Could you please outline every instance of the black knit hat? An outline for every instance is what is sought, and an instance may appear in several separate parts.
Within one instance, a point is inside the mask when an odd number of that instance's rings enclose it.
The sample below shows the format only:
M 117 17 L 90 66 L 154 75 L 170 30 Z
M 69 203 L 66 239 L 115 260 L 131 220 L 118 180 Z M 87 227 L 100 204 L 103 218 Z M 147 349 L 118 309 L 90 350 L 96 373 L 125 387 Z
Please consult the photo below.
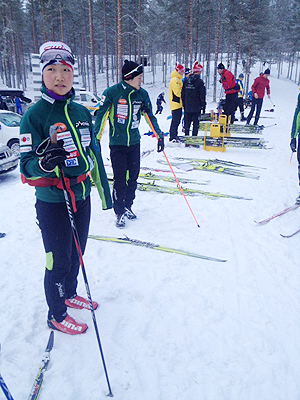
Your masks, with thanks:
M 122 68 L 122 79 L 124 80 L 128 80 L 132 79 L 137 76 L 143 73 L 143 66 L 142 64 L 140 65 L 133 61 L 131 61 L 125 60 L 125 62 Z
M 263 74 L 270 75 L 270 70 L 268 67 L 264 72 L 265 73 Z
M 217 69 L 225 69 L 225 67 L 223 63 L 219 63 L 217 67 Z

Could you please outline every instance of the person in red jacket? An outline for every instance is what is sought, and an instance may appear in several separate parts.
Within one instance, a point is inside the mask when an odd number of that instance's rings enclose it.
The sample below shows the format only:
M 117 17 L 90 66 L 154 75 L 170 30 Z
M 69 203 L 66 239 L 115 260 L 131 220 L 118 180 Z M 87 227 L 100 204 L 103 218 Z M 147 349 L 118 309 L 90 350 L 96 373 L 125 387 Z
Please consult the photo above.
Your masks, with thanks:
M 240 88 L 236 83 L 234 76 L 230 71 L 229 72 L 221 62 L 217 67 L 217 71 L 220 76 L 220 82 L 222 85 L 226 96 L 225 101 L 224 109 L 224 113 L 228 118 L 230 115 L 230 123 L 234 123 L 235 118 L 236 102 L 236 95 Z
M 247 120 L 246 125 L 250 125 L 249 124 L 256 108 L 256 112 L 255 116 L 254 125 L 257 125 L 259 119 L 263 101 L 263 99 L 266 89 L 268 97 L 270 98 L 270 90 L 268 77 L 270 74 L 270 69 L 266 69 L 263 74 L 261 74 L 255 79 L 253 84 L 251 88 L 252 92 L 252 104 L 250 112 L 248 116 L 247 115 Z

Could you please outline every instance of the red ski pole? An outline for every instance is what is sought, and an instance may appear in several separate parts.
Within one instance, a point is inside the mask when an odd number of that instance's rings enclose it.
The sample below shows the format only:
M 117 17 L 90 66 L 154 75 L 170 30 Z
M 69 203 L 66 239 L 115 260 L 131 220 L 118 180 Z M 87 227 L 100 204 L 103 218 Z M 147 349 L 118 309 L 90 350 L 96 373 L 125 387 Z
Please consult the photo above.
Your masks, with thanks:
M 197 225 L 197 227 L 200 227 L 194 214 L 188 202 L 184 193 L 178 180 L 170 163 L 163 149 L 162 152 L 172 173 L 179 189 L 184 198 L 187 205 Z M 145 111 L 144 113 L 144 117 L 145 115 L 146 120 L 150 127 L 157 140 L 159 140 L 159 138 L 148 115 Z

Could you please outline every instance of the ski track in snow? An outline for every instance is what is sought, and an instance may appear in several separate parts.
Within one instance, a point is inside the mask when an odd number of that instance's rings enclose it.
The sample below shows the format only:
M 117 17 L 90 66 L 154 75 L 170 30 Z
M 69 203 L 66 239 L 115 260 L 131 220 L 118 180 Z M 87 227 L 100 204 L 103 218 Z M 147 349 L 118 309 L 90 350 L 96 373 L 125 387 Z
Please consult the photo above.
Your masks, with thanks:
M 289 81 L 275 79 L 275 70 L 270 78 L 272 100 L 275 105 L 274 119 L 260 119 L 265 125 L 278 124 L 263 131 L 269 150 L 228 148 L 222 153 L 169 144 L 167 137 L 165 152 L 171 162 L 176 162 L 176 157 L 203 159 L 220 159 L 254 166 L 240 169 L 259 175 L 259 180 L 194 170 L 186 172 L 174 167 L 176 176 L 210 183 L 201 190 L 243 196 L 253 200 L 213 199 L 202 196 L 186 197 L 200 225 L 198 229 L 182 196 L 138 191 L 134 207 L 138 220 L 128 222 L 124 230 L 116 229 L 113 210 L 103 211 L 94 187 L 92 191 L 92 216 L 90 234 L 132 238 L 228 260 L 224 263 L 207 261 L 130 245 L 89 240 L 84 257 L 92 298 L 100 303 L 96 316 L 112 391 L 116 399 L 129 400 L 298 400 L 300 396 L 299 371 L 299 333 L 300 285 L 299 278 L 300 234 L 288 239 L 281 238 L 279 233 L 289 233 L 299 228 L 300 210 L 293 211 L 262 226 L 257 226 L 253 221 L 265 218 L 292 204 L 298 195 L 297 162 L 295 154 L 290 164 L 290 129 L 298 92 L 297 86 Z M 46 324 L 47 308 L 43 293 L 44 253 L 39 228 L 35 223 L 34 188 L 21 184 L 18 170 L 0 177 L 1 211 L 1 232 L 8 234 L 0 241 L 1 263 L 0 296 L 1 301 L 0 338 L 1 346 L 0 371 L 15 400 L 28 397 L 50 334 Z M 55 332 L 54 345 L 40 396 L 41 400 L 92 400 L 106 397 L 108 392 L 90 311 L 70 310 L 72 316 L 89 324 L 86 335 L 74 337 Z M 156 161 L 164 159 L 163 155 L 154 151 L 142 160 L 142 165 L 160 169 L 169 169 Z M 154 109 L 157 95 L 167 89 L 160 85 L 145 85 L 150 94 Z M 170 114 L 167 103 L 158 119 L 163 131 L 168 131 L 170 121 L 166 118 Z M 142 150 L 156 149 L 156 139 L 142 135 Z M 102 151 L 105 164 L 109 164 L 107 128 L 102 140 Z M 78 294 L 85 295 L 85 287 L 80 273 Z M 175 187 L 174 183 L 158 181 L 158 185 Z M 263 110 L 270 108 L 270 101 L 265 97 Z M 149 131 L 143 120 L 140 129 L 141 133 Z M 183 187 L 200 188 L 192 184 L 182 184 Z M 208 110 L 216 105 L 208 102 Z M 270 115 L 262 110 L 262 116 Z

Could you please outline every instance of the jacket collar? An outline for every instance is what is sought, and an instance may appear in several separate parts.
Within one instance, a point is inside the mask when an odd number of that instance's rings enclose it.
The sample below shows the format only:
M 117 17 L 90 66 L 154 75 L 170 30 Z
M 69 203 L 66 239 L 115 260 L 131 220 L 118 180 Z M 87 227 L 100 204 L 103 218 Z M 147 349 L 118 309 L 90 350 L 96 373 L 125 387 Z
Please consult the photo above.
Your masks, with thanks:
M 73 100 L 75 96 L 75 91 L 73 87 L 66 95 L 62 96 L 56 94 L 47 89 L 44 84 L 43 84 L 40 90 L 42 93 L 42 98 L 47 101 L 53 104 L 56 101 L 61 101 L 65 103 L 66 101 L 70 99 L 71 101 Z

